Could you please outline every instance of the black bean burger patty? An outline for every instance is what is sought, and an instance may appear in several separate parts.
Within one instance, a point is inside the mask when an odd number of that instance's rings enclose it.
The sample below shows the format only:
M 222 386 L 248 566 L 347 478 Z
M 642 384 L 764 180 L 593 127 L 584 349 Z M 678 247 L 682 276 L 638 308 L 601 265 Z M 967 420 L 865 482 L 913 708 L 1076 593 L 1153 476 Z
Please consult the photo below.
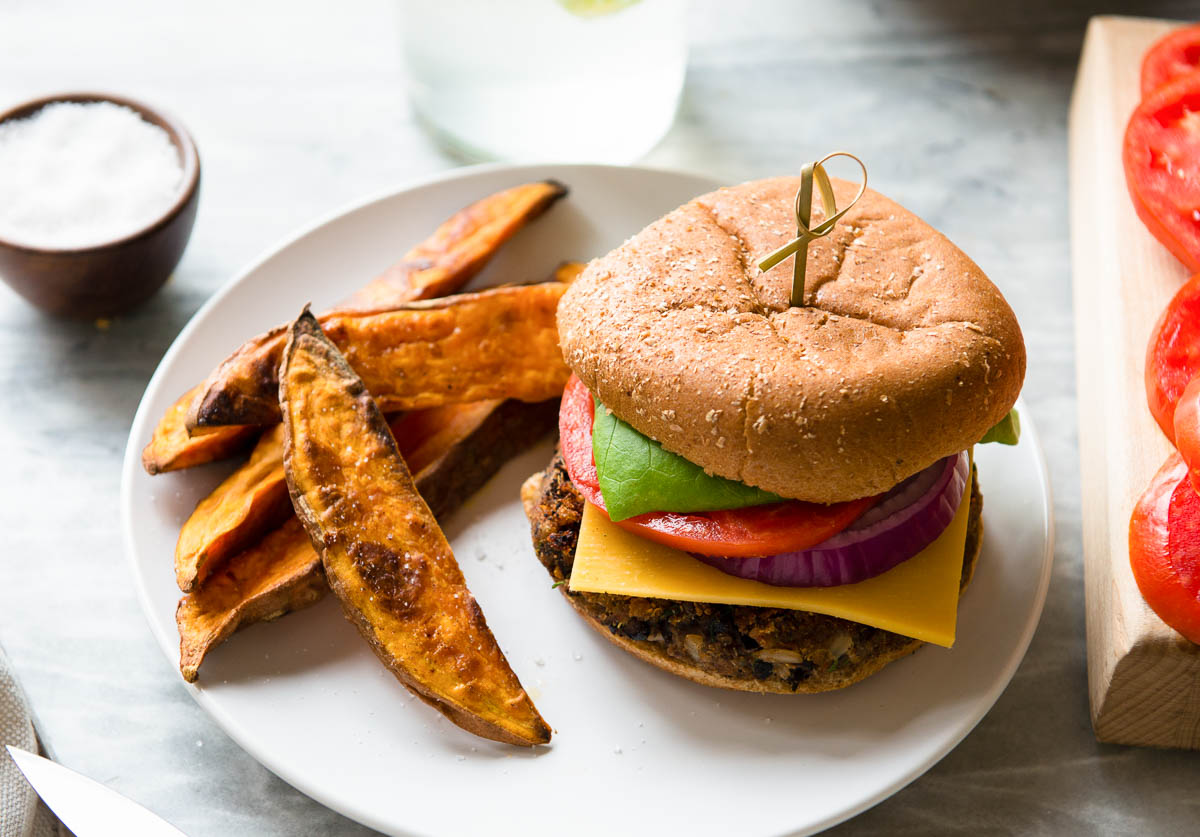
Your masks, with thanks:
M 773 692 L 820 692 L 851 685 L 924 644 L 918 640 L 840 618 L 789 609 L 704 603 L 571 591 L 569 585 L 584 501 L 571 483 L 559 454 L 546 470 L 528 479 L 522 493 L 536 554 L 572 605 L 610 640 L 652 664 L 701 683 L 739 690 Z M 973 467 L 969 519 L 960 591 L 968 584 L 980 549 L 982 499 Z

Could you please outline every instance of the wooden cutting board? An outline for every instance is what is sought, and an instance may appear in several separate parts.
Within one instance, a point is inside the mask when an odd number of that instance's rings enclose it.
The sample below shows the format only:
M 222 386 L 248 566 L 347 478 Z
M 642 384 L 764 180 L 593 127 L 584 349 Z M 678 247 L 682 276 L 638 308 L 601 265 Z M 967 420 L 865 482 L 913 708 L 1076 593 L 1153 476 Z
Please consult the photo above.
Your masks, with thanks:
M 1144 603 L 1129 568 L 1127 532 L 1133 504 L 1172 450 L 1147 409 L 1143 381 L 1143 365 L 1149 333 L 1166 304 L 1187 277 L 1187 270 L 1140 224 L 1128 195 L 1121 163 L 1121 146 L 1127 120 L 1139 100 L 1140 63 L 1146 48 L 1178 22 L 1099 16 L 1090 21 L 1071 105 L 1069 132 L 1070 172 L 1070 210 L 1075 314 L 1089 686 L 1092 721 L 1098 740 L 1110 742 L 1168 747 L 1200 748 L 1200 649 L 1166 626 Z

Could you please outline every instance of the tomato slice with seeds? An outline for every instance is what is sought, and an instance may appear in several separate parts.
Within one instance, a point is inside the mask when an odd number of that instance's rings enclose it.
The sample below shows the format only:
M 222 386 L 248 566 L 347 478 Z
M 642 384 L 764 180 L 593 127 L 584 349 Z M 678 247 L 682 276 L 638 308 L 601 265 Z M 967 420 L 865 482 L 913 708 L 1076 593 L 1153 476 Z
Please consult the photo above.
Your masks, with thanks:
M 644 538 L 688 552 L 727 557 L 757 557 L 807 549 L 826 540 L 846 528 L 873 504 L 879 497 L 869 498 L 831 505 L 793 501 L 729 510 L 690 513 L 653 512 L 614 522 L 619 526 Z M 568 475 L 585 499 L 603 512 L 605 508 L 599 484 L 592 447 L 592 430 L 595 406 L 592 395 L 578 378 L 572 374 L 565 389 L 560 410 L 560 444 Z
M 1170 81 L 1155 90 L 1142 101 L 1129 120 L 1123 144 L 1123 163 L 1128 188 L 1137 214 L 1152 234 L 1193 272 L 1200 271 L 1200 70 Z
M 1200 273 L 1187 281 L 1176 293 L 1162 313 L 1151 334 L 1147 350 L 1144 380 L 1150 411 L 1167 437 L 1175 442 L 1175 410 L 1184 390 L 1200 371 Z
M 1200 68 L 1200 25 L 1193 25 L 1174 30 L 1155 43 L 1145 54 L 1141 69 L 1141 94 L 1144 98 L 1167 82 Z
M 1130 521 L 1129 538 L 1130 565 L 1135 579 L 1145 601 L 1164 622 L 1192 642 L 1200 643 L 1200 497 L 1187 479 L 1188 467 L 1179 454 L 1173 452 L 1155 476 L 1135 507 Z

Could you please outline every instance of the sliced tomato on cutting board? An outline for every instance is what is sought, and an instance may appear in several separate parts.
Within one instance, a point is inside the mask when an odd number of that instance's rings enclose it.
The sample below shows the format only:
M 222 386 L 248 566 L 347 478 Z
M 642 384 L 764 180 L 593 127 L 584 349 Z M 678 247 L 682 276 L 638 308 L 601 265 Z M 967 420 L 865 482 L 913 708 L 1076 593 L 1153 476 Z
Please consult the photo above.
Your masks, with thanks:
M 1150 93 L 1139 105 L 1129 120 L 1123 143 L 1123 162 L 1127 185 L 1137 214 L 1152 234 L 1192 271 L 1200 271 L 1200 71 L 1171 80 Z
M 1193 25 L 1174 30 L 1155 43 L 1146 53 L 1143 59 L 1141 70 L 1141 94 L 1144 98 L 1167 82 L 1200 68 L 1200 25 Z
M 1184 390 L 1200 370 L 1200 275 L 1195 275 L 1184 284 L 1167 305 L 1151 333 L 1147 349 L 1144 379 L 1149 409 L 1166 436 L 1175 442 L 1175 428 L 1174 417 L 1176 406 Z
M 653 512 L 614 522 L 619 526 L 649 540 L 688 552 L 731 557 L 755 557 L 802 550 L 823 542 L 847 527 L 879 498 L 871 498 L 830 505 L 793 501 L 729 510 L 690 513 Z M 573 483 L 587 501 L 601 510 L 605 509 L 596 469 L 592 446 L 592 428 L 595 407 L 592 395 L 578 378 L 572 375 L 565 389 L 560 410 L 560 444 L 567 471 Z
M 1134 508 L 1130 523 L 1129 538 L 1130 565 L 1136 582 L 1146 602 L 1165 623 L 1191 641 L 1200 643 L 1200 498 L 1188 479 L 1188 467 L 1178 453 L 1172 453 L 1156 475 Z

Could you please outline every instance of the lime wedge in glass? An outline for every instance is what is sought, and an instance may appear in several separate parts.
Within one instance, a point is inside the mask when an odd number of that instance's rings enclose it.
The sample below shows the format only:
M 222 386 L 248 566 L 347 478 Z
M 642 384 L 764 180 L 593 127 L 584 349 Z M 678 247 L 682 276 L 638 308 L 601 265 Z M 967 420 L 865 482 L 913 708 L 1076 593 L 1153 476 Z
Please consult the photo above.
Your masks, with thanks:
M 638 3 L 641 0 L 558 0 L 561 6 L 571 13 L 579 17 L 592 18 L 615 13 Z

